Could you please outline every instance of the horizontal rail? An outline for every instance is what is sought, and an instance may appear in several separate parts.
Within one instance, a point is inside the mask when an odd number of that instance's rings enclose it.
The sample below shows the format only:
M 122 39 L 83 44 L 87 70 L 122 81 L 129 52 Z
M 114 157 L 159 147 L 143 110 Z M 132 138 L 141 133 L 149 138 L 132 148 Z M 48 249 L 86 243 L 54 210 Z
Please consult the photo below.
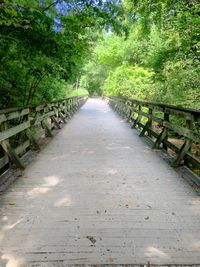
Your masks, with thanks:
M 87 99 L 87 96 L 80 96 L 78 97 L 72 97 L 64 99 L 54 101 L 37 106 L 27 107 L 23 107 L 0 110 L 0 175 L 6 170 L 14 163 L 18 167 L 23 169 L 24 167 L 21 158 L 28 150 L 33 149 L 40 150 L 40 140 L 44 136 L 53 137 L 52 130 L 56 128 L 61 129 L 63 124 L 67 122 L 67 121 Z
M 187 108 L 180 108 L 172 105 L 168 105 L 160 103 L 156 103 L 131 99 L 124 97 L 119 97 L 114 96 L 110 97 L 105 97 L 105 98 L 114 110 L 124 117 L 130 123 L 132 128 L 138 128 L 141 136 L 147 135 L 154 143 L 153 148 L 157 149 L 162 148 L 168 151 L 171 151 L 174 156 L 174 166 L 178 166 L 184 164 L 194 169 L 200 169 L 200 110 L 196 110 Z

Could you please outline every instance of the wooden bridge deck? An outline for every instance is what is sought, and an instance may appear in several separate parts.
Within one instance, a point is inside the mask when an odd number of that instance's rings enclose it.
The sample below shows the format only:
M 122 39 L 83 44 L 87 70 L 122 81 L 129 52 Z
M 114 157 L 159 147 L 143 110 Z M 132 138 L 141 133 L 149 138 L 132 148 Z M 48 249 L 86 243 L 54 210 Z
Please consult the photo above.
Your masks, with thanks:
M 18 179 L 0 199 L 0 267 L 41 266 L 60 266 L 92 264 L 148 264 L 189 264 L 200 265 L 200 201 L 199 197 L 188 183 L 182 178 L 164 161 L 143 142 L 141 138 L 102 101 L 97 99 L 90 99 L 66 126 L 36 158 L 26 169 L 23 176 Z

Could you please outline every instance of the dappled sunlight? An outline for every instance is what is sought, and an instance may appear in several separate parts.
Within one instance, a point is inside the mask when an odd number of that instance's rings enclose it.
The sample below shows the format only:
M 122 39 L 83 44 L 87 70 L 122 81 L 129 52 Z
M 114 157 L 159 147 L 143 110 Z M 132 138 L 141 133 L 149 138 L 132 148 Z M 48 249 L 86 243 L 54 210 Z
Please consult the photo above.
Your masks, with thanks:
M 3 216 L 2 219 L 3 223 L 4 222 L 8 220 L 8 217 L 7 216 Z
M 34 198 L 42 194 L 43 194 L 47 193 L 50 189 L 51 188 L 45 187 L 39 187 L 41 188 L 38 187 L 36 188 L 35 188 L 29 191 L 27 194 L 30 198 Z
M 54 203 L 54 207 L 58 207 L 71 206 L 72 204 L 72 202 L 70 198 L 68 197 L 64 197 L 58 200 Z
M 16 222 L 11 224 L 7 223 L 7 225 L 2 226 L 2 227 L 0 231 L 0 243 L 2 243 L 2 242 L 6 236 L 6 232 L 13 229 L 25 219 L 22 218 L 16 221 Z M 3 217 L 7 217 L 6 220 L 7 222 L 8 218 L 7 216 L 6 216 Z
M 94 154 L 96 152 L 92 150 L 84 150 L 82 151 L 81 152 L 83 154 Z M 79 153 L 80 153 L 80 152 L 79 152 Z
M 113 175 L 117 173 L 118 171 L 115 169 L 109 168 L 111 169 L 106 170 L 106 174 L 111 175 Z
M 87 104 L 89 105 L 85 106 L 84 106 L 80 109 L 88 111 L 93 110 L 97 111 L 98 112 L 106 114 L 107 113 L 111 112 L 111 111 L 108 107 L 107 105 L 105 108 L 105 102 L 101 102 L 100 103 L 99 98 L 90 98 L 87 100 Z
M 51 157 L 52 162 L 54 160 L 59 160 L 57 159 L 62 160 L 67 158 L 65 157 L 67 157 L 71 154 L 69 153 L 65 153 L 65 154 L 57 156 L 57 155 L 53 157 Z
M 6 261 L 5 266 L 6 267 L 22 267 L 24 263 L 24 260 L 20 258 L 18 258 L 10 254 L 3 254 L 1 257 L 1 259 Z
M 46 186 L 49 187 L 47 186 L 51 187 L 57 185 L 60 181 L 60 179 L 56 176 L 47 176 L 49 177 L 45 177 L 44 179 L 46 183 L 42 185 L 45 187 Z
M 36 187 L 27 192 L 27 196 L 31 199 L 38 197 L 40 195 L 45 194 L 50 191 L 52 187 L 56 186 L 57 184 L 61 182 L 61 180 L 56 176 L 46 176 L 48 177 L 44 177 L 44 181 L 46 182 L 39 187 Z
M 166 254 L 166 253 L 159 249 L 155 247 L 151 246 L 147 248 L 147 252 L 145 254 L 146 256 L 151 257 L 155 257 L 168 259 L 170 258 L 169 255 Z
M 129 146 L 107 146 L 106 149 L 111 150 L 119 150 L 121 149 L 126 150 L 131 150 L 131 147 Z
M 192 245 L 192 246 L 195 250 L 199 251 L 200 254 L 200 240 L 196 240 Z
M 21 222 L 23 221 L 23 218 L 19 219 L 16 223 L 9 225 L 4 226 L 3 229 L 4 230 L 11 230 L 12 229 Z

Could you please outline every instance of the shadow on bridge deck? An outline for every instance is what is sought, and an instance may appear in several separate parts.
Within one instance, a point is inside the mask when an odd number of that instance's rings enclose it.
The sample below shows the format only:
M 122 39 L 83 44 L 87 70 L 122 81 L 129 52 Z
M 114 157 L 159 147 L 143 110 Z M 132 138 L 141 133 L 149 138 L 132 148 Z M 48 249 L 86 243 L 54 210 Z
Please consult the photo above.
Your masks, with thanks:
M 12 267 L 29 266 L 67 266 L 62 264 L 129 264 L 185 264 L 200 264 L 200 200 L 197 194 L 187 182 L 183 179 L 141 140 L 136 133 L 107 106 L 103 101 L 96 99 L 89 99 L 81 109 L 68 124 L 36 158 L 26 169 L 23 176 L 11 186 L 7 192 L 0 198 L 0 266 Z

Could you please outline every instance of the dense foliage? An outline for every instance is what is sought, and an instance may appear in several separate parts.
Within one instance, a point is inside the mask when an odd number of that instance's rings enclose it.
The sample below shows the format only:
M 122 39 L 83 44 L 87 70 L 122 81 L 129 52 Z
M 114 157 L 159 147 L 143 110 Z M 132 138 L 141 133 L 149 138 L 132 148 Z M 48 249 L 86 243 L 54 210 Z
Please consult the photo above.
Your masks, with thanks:
M 0 25 L 1 29 L 0 36 L 0 57 L 1 61 L 0 74 L 0 108 L 6 107 L 30 105 L 66 96 L 74 89 L 75 82 L 84 59 L 93 43 L 97 39 L 98 33 L 102 28 L 111 27 L 116 31 L 118 28 L 118 21 L 121 16 L 120 6 L 115 3 L 111 0 L 104 2 L 100 0 L 58 0 L 54 2 L 47 0 L 4 0 L 0 4 Z
M 200 34 L 199 28 L 200 20 L 199 16 L 200 6 L 199 1 L 184 1 L 163 0 L 159 1 L 153 0 L 143 0 L 139 1 L 125 0 L 122 2 L 126 17 L 123 23 L 128 29 L 128 33 L 123 36 L 119 36 L 112 32 L 105 32 L 92 51 L 92 55 L 85 65 L 81 79 L 81 86 L 87 89 L 91 94 L 95 91 L 100 94 L 117 95 L 121 95 L 135 98 L 162 102 L 184 106 L 200 108 L 200 78 L 199 58 L 200 46 L 199 40 Z
M 0 56 L 1 60 L 0 75 L 0 108 L 35 104 L 70 95 L 76 95 L 84 92 L 114 95 L 121 95 L 141 99 L 165 102 L 173 104 L 200 108 L 199 52 L 200 48 L 199 41 L 200 34 L 198 26 L 200 22 L 199 15 L 200 5 L 198 0 L 184 0 L 180 1 L 170 0 L 115 0 L 54 0 L 3 0 L 0 4 L 1 11 L 0 16 Z

